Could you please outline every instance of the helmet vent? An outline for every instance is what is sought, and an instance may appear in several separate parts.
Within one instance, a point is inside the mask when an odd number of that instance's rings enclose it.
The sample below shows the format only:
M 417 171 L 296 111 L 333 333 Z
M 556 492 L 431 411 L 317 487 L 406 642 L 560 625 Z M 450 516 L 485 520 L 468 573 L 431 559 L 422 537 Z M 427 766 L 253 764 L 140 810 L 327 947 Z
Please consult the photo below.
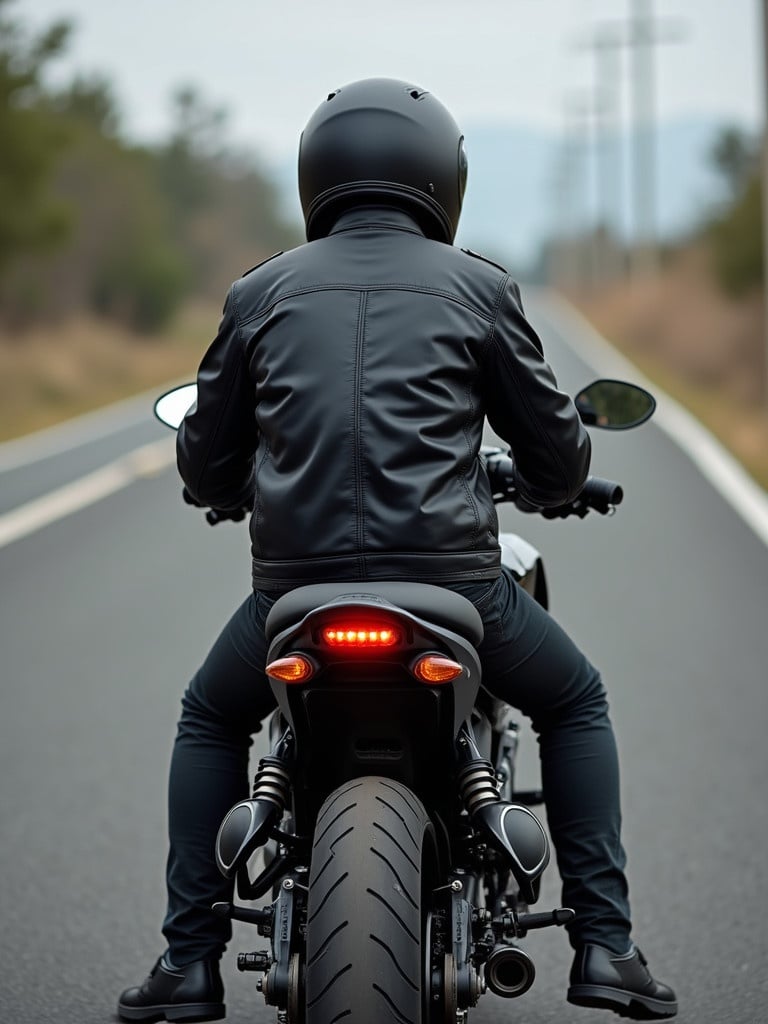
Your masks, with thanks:
M 327 102 L 329 102 L 333 99 L 338 95 L 340 90 L 336 90 L 328 94 L 327 98 Z
M 408 92 L 412 99 L 416 100 L 420 100 L 428 94 L 425 90 L 413 89 Z

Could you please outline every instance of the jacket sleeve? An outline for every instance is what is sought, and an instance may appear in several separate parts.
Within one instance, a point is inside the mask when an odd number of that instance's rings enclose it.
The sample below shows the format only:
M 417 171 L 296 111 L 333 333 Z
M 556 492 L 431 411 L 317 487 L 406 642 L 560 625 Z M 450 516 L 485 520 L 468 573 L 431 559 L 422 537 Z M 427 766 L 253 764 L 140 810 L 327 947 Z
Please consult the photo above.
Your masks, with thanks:
M 255 396 L 240 335 L 233 290 L 229 290 L 218 334 L 203 357 L 197 376 L 198 393 L 196 406 L 185 417 L 177 435 L 177 462 L 180 474 L 191 496 L 201 505 L 224 510 L 252 506 L 254 494 L 254 456 L 258 441 L 255 417 Z
M 518 286 L 508 278 L 484 360 L 484 388 L 487 418 L 493 430 L 509 444 L 517 469 L 519 490 L 524 498 L 541 507 L 554 507 L 572 500 L 582 488 L 589 470 L 591 442 L 571 398 L 559 390 L 553 372 L 545 360 L 540 339 L 524 316 Z

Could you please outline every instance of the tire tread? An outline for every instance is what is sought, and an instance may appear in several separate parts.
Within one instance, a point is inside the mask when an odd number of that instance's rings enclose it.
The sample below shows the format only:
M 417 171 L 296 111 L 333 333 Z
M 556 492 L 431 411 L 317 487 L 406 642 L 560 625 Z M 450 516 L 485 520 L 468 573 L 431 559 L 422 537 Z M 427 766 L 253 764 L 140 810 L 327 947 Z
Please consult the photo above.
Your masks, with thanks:
M 368 777 L 341 786 L 328 798 L 318 815 L 310 873 L 307 922 L 306 1024 L 332 1024 L 347 1017 L 363 1022 L 373 1020 L 387 1024 L 423 1024 L 422 993 L 424 966 L 422 946 L 422 876 L 426 844 L 431 841 L 432 827 L 427 813 L 411 790 L 389 779 Z

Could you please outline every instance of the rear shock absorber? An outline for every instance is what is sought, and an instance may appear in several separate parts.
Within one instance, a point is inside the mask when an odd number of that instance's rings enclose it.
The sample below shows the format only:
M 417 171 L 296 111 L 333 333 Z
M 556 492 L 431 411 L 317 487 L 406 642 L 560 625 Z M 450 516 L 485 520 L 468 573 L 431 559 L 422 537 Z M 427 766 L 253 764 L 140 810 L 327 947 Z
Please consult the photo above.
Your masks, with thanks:
M 460 766 L 457 779 L 460 796 L 468 813 L 473 817 L 479 808 L 490 803 L 497 803 L 500 798 L 500 788 L 493 765 L 487 760 L 481 757 L 470 729 L 466 724 L 461 727 L 457 743 L 457 749 Z
M 252 800 L 262 800 L 270 802 L 276 806 L 281 817 L 290 800 L 290 792 L 291 778 L 286 766 L 286 759 L 271 755 L 266 755 L 260 760 L 258 769 L 254 778 Z

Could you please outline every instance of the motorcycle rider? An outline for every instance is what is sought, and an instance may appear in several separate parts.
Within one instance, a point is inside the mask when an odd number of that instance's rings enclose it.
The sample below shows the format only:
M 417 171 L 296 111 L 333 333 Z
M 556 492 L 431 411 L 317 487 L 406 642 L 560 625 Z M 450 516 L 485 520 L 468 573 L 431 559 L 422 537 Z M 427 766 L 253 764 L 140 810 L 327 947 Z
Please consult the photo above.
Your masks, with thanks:
M 496 511 L 478 454 L 485 417 L 515 457 L 521 501 L 527 510 L 563 505 L 577 495 L 587 477 L 591 445 L 571 399 L 559 391 L 538 337 L 523 314 L 519 289 L 502 267 L 453 246 L 468 173 L 462 135 L 450 114 L 432 95 L 406 82 L 370 78 L 332 92 L 313 115 L 300 138 L 299 187 L 309 243 L 272 258 L 246 274 L 229 290 L 218 335 L 201 361 L 197 403 L 178 431 L 178 463 L 188 501 L 240 518 L 249 509 L 254 589 L 225 627 L 184 695 L 169 781 L 168 905 L 163 930 L 168 947 L 142 986 L 124 991 L 117 1008 L 121 1020 L 217 1020 L 225 1014 L 218 962 L 231 933 L 231 923 L 211 914 L 212 903 L 231 899 L 231 884 L 218 873 L 213 856 L 217 829 L 230 807 L 248 795 L 248 752 L 252 735 L 275 705 L 265 674 L 265 618 L 275 598 L 297 586 L 325 581 L 418 580 L 450 588 L 476 604 L 486 632 L 479 650 L 486 688 L 530 717 L 539 738 L 548 821 L 563 883 L 563 903 L 577 911 L 568 933 L 575 952 L 567 998 L 577 1005 L 605 1007 L 641 1020 L 674 1016 L 678 1008 L 673 990 L 655 981 L 632 941 L 624 853 L 621 843 L 617 752 L 600 675 L 552 618 L 501 568 Z

